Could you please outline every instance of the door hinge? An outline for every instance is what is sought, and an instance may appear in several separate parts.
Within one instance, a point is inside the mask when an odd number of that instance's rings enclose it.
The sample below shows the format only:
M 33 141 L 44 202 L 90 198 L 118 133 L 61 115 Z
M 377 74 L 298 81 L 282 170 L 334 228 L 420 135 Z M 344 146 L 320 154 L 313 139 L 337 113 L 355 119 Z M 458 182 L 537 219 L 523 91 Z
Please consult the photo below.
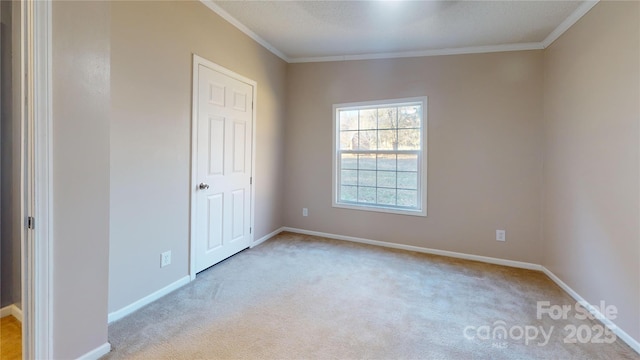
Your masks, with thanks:
M 252 177 L 250 177 L 250 185 L 252 185 Z
M 252 228 L 251 226 L 249 230 L 250 234 L 252 233 Z
M 26 225 L 28 229 L 35 229 L 35 218 L 31 216 L 29 216 L 26 221 Z

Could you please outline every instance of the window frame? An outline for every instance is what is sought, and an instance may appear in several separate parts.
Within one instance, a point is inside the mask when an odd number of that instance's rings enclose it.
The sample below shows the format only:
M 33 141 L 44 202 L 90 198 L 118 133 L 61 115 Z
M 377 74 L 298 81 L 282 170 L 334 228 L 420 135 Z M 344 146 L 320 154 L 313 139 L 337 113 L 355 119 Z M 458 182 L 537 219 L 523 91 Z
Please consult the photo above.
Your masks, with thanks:
M 428 146 L 427 139 L 428 122 L 427 120 L 428 100 L 427 96 L 407 98 L 376 100 L 370 101 L 334 104 L 333 107 L 333 130 L 332 135 L 333 139 L 332 173 L 332 207 L 337 208 L 365 211 L 379 212 L 395 214 L 427 217 L 427 150 Z M 356 110 L 384 108 L 386 106 L 393 106 L 398 107 L 404 105 L 416 104 L 420 102 L 422 109 L 421 130 L 421 149 L 417 151 L 418 161 L 418 181 L 417 185 L 419 209 L 404 209 L 392 206 L 388 206 L 377 204 L 350 203 L 340 202 L 341 171 L 337 168 L 340 166 L 340 155 L 344 152 L 340 150 L 340 140 L 339 115 L 339 111 L 350 110 Z M 364 152 L 401 154 L 404 150 L 376 150 L 370 151 Z M 348 153 L 358 153 L 358 150 L 349 150 Z M 415 152 L 416 150 L 410 150 L 407 152 Z

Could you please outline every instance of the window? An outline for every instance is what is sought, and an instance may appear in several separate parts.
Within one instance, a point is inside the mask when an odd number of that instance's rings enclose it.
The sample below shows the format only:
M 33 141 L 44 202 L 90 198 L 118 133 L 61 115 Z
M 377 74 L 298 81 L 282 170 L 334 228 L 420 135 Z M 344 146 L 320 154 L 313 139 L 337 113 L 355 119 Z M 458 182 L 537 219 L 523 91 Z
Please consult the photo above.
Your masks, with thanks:
M 334 149 L 333 206 L 337 207 L 415 215 L 426 216 L 426 119 L 427 97 L 406 99 L 388 100 L 360 103 L 340 104 L 334 105 Z

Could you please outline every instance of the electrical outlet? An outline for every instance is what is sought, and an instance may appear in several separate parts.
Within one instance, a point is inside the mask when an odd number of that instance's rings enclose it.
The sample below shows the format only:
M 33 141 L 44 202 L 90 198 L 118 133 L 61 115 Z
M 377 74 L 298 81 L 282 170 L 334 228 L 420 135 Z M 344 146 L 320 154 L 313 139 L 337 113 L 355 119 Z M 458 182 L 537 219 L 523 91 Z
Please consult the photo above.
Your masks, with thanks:
M 161 267 L 164 267 L 171 264 L 171 251 L 166 251 L 161 254 Z
M 496 240 L 498 241 L 502 241 L 502 242 L 506 241 L 506 231 L 504 230 L 496 230 Z
M 305 217 L 309 216 L 308 215 L 308 208 L 303 208 L 302 211 L 302 215 Z

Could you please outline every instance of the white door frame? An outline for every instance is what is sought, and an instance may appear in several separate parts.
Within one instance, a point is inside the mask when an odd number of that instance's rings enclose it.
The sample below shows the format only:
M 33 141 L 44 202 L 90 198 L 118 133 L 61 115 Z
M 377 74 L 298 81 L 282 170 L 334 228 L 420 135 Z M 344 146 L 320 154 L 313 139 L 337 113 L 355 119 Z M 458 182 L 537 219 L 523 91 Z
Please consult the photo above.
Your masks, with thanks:
M 253 98 L 252 114 L 251 167 L 251 175 L 252 180 L 251 191 L 250 228 L 249 241 L 249 246 L 253 245 L 255 231 L 254 226 L 255 202 L 255 169 L 256 147 L 256 120 L 257 98 L 257 82 L 236 73 L 201 57 L 193 53 L 192 84 L 192 116 L 191 127 L 192 131 L 191 138 L 191 168 L 190 191 L 190 248 L 189 273 L 191 281 L 195 280 L 196 276 L 195 255 L 196 257 L 196 206 L 197 170 L 196 162 L 197 148 L 198 112 L 197 96 L 199 91 L 198 87 L 199 75 L 199 65 L 203 65 L 234 79 L 248 84 L 252 86 Z
M 23 215 L 35 217 L 35 229 L 23 231 L 22 248 L 23 357 L 25 359 L 47 359 L 53 357 L 52 324 L 52 302 L 53 284 L 51 276 L 52 257 L 51 244 L 53 239 L 52 224 L 52 99 L 51 77 L 52 61 L 51 54 L 52 36 L 52 10 L 50 1 L 20 1 L 22 8 L 22 67 L 23 95 L 22 99 L 26 99 L 23 110 L 23 120 L 26 130 L 25 138 L 27 153 L 27 177 L 26 188 L 23 192 L 26 196 L 27 206 Z

